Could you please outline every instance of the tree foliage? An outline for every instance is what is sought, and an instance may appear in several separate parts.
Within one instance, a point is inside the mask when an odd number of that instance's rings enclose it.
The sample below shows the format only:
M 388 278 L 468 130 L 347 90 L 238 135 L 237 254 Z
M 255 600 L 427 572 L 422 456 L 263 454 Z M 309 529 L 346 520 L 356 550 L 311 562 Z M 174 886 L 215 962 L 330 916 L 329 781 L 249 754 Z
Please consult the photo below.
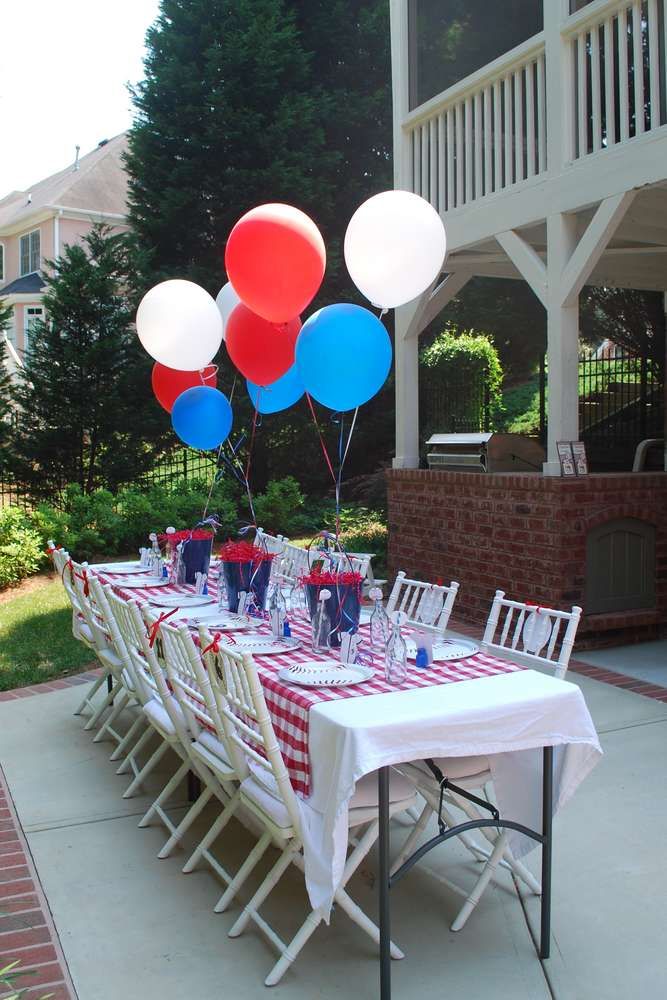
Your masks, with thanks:
M 36 327 L 15 394 L 20 416 L 13 435 L 10 460 L 16 476 L 36 498 L 55 496 L 65 482 L 77 483 L 84 492 L 129 481 L 149 467 L 163 445 L 164 427 L 157 404 L 150 398 L 150 360 L 141 349 L 131 325 L 135 309 L 127 291 L 131 266 L 125 237 L 98 225 L 84 239 L 82 245 L 66 246 L 57 262 L 50 262 L 43 302 L 47 319 Z
M 0 298 L 0 464 L 2 460 L 2 453 L 9 441 L 9 422 L 11 407 L 11 380 L 7 366 L 7 352 L 4 332 L 9 325 L 14 309 Z
M 615 289 L 587 286 L 581 295 L 581 333 L 585 340 L 595 345 L 606 339 L 636 355 L 654 359 L 662 364 L 665 360 L 665 313 L 662 293 L 629 289 Z

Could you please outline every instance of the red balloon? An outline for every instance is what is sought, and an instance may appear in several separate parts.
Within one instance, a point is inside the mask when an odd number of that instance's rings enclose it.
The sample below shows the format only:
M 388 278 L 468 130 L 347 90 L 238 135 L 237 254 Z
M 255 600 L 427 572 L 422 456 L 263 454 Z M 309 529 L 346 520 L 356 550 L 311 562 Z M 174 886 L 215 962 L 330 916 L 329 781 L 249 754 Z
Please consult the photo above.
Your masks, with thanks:
M 240 218 L 230 233 L 225 252 L 225 267 L 230 281 L 243 302 L 257 315 L 272 323 L 285 323 L 299 315 L 314 298 L 322 282 L 326 264 L 326 252 L 323 239 L 316 225 L 306 214 L 291 206 L 282 204 L 266 204 L 253 209 Z
M 295 343 L 301 328 L 301 322 L 298 317 L 287 323 L 276 325 L 253 313 L 245 304 L 241 303 L 234 308 L 228 319 L 226 329 L 226 346 L 231 360 L 245 377 L 259 386 L 269 385 L 285 374 L 294 363 Z
M 153 367 L 151 380 L 153 391 L 159 403 L 167 412 L 171 412 L 174 402 L 181 393 L 190 388 L 201 385 L 205 385 L 213 388 L 217 387 L 217 366 L 209 365 L 199 371 L 186 371 L 176 370 L 156 362 Z

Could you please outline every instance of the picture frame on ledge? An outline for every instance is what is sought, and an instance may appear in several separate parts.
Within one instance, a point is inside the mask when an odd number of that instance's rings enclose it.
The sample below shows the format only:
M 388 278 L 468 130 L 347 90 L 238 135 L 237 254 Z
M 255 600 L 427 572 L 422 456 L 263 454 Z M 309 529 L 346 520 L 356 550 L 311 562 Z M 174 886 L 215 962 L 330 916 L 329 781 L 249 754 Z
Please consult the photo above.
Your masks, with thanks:
M 575 441 L 571 443 L 572 454 L 575 466 L 575 471 L 577 476 L 584 476 L 589 474 L 585 444 L 583 441 Z
M 562 477 L 574 477 L 577 475 L 575 461 L 573 454 L 572 442 L 568 441 L 558 441 L 557 448 L 561 470 Z

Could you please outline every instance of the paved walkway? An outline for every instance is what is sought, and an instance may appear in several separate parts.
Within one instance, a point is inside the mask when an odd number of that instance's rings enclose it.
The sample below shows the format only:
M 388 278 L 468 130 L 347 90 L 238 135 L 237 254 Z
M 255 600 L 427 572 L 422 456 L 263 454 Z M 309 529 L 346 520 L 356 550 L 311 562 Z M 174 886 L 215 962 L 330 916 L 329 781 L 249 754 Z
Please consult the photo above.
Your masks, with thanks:
M 72 713 L 82 694 L 74 681 L 43 693 L 3 698 L 0 707 L 0 757 L 23 830 L 19 863 L 9 865 L 8 893 L 0 901 L 0 911 L 20 916 L 20 930 L 0 928 L 0 956 L 21 957 L 38 969 L 39 981 L 59 984 L 28 993 L 29 1000 L 53 991 L 58 1000 L 77 995 L 82 1000 L 210 1000 L 225 996 L 248 1000 L 268 996 L 262 979 L 274 961 L 270 946 L 252 929 L 234 941 L 225 936 L 238 911 L 213 915 L 220 886 L 205 869 L 185 877 L 180 871 L 182 851 L 162 862 L 156 856 L 166 837 L 160 828 L 136 829 L 149 797 L 120 798 L 128 780 L 115 774 L 108 744 L 94 744 Z M 393 892 L 393 928 L 407 959 L 393 965 L 395 999 L 453 996 L 507 1000 L 624 1000 L 631 995 L 658 1000 L 664 996 L 664 929 L 667 876 L 653 846 L 667 819 L 664 786 L 664 750 L 667 743 L 667 703 L 575 672 L 568 676 L 582 687 L 601 736 L 605 757 L 555 823 L 553 957 L 543 964 L 535 957 L 530 926 L 538 920 L 537 898 L 521 899 L 506 872 L 482 900 L 463 932 L 454 934 L 447 928 L 459 905 L 455 896 L 420 865 Z M 320 927 L 275 993 L 296 1000 L 354 998 L 372 1000 L 379 994 L 375 949 L 344 915 L 336 913 L 330 928 Z M 269 919 L 286 935 L 295 929 L 307 906 L 301 880 L 294 871 L 270 898 Z M 428 857 L 434 872 L 470 887 L 476 870 L 454 844 Z M 375 862 L 372 854 L 352 881 L 352 894 L 370 914 L 375 913 Z M 220 844 L 233 866 L 247 851 L 248 836 L 235 824 Z M 407 831 L 395 822 L 392 837 L 396 848 Z M 14 853 L 16 836 L 5 839 Z M 584 669 L 605 671 L 605 664 Z

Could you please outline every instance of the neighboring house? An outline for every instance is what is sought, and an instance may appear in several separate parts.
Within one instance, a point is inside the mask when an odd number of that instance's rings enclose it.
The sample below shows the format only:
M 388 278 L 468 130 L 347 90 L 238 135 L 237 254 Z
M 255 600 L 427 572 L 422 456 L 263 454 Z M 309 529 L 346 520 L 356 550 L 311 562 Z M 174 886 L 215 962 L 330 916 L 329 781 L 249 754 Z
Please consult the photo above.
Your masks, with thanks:
M 8 364 L 11 372 L 29 351 L 31 332 L 36 322 L 44 318 L 42 301 L 45 260 L 58 260 L 64 245 L 79 243 L 96 222 L 105 222 L 115 228 L 125 224 L 127 182 L 121 156 L 127 145 L 126 135 L 122 134 L 110 140 L 104 140 L 92 151 L 61 171 L 23 191 L 14 191 L 0 199 L 0 297 L 14 307 L 13 321 L 5 333 L 10 346 Z

